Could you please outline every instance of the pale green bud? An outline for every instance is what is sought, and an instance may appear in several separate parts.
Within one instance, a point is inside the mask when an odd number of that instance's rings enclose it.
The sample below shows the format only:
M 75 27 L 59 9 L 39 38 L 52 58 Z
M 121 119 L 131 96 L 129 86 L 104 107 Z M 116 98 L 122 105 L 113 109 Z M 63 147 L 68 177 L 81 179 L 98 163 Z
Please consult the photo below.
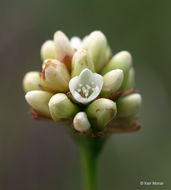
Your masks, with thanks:
M 101 98 L 94 101 L 90 104 L 86 110 L 87 115 L 90 120 L 90 121 L 93 125 L 94 128 L 98 130 L 103 130 L 106 125 L 114 118 L 117 112 L 116 103 L 111 100 L 105 98 Z
M 128 73 L 130 68 L 131 68 L 132 64 L 132 57 L 130 53 L 126 51 L 122 51 L 120 52 L 113 56 L 113 57 L 110 61 L 104 68 L 101 72 L 102 76 L 103 75 L 110 71 L 115 69 L 119 69 L 123 70 L 124 74 L 124 79 L 125 77 Z
M 71 76 L 73 77 L 78 76 L 81 72 L 83 70 L 86 68 L 87 68 L 93 72 L 95 72 L 94 67 L 94 65 L 92 61 L 89 56 L 87 51 L 83 49 L 81 49 L 77 51 L 74 55 L 72 61 L 72 71 Z
M 43 64 L 43 69 L 42 74 L 41 76 L 45 84 L 43 85 L 43 89 L 44 88 L 51 91 L 58 92 L 67 92 L 68 90 L 68 88 L 70 77 L 69 73 L 65 65 L 59 61 L 54 59 L 47 59 Z
M 85 132 L 89 130 L 91 126 L 91 125 L 87 117 L 87 114 L 84 112 L 80 112 L 76 114 L 73 121 L 73 125 L 76 130 L 80 132 Z
M 91 58 L 93 62 L 95 67 L 95 71 L 97 72 L 101 69 L 102 69 L 106 61 L 106 55 L 107 45 L 107 41 L 105 35 L 100 31 L 93 31 L 83 42 L 83 48 L 87 49 L 89 53 L 90 57 Z
M 27 102 L 33 109 L 35 111 L 41 115 L 43 116 L 50 117 L 50 114 L 49 110 L 48 103 L 53 94 L 52 93 L 40 90 L 32 90 L 34 91 L 29 91 L 25 96 L 25 98 Z
M 55 59 L 57 58 L 57 54 L 54 41 L 50 40 L 49 40 L 45 42 L 42 46 L 40 51 L 41 57 L 43 61 L 46 59 Z
M 124 81 L 122 85 L 122 90 L 127 90 L 133 88 L 135 88 L 135 72 L 133 66 L 129 71 L 127 79 L 125 80 Z
M 39 86 L 41 82 L 40 73 L 35 71 L 31 71 L 33 72 L 29 72 L 25 74 L 23 81 L 23 85 L 25 92 L 31 91 L 34 90 L 41 90 L 43 89 Z
M 52 97 L 49 102 L 49 107 L 51 115 L 54 121 L 57 121 L 63 119 L 71 119 L 79 110 L 79 109 L 76 105 L 72 103 L 68 97 L 64 94 L 63 93 L 59 93 L 53 96 Z
M 127 117 L 135 115 L 138 111 L 141 105 L 141 95 L 137 93 L 135 93 L 121 98 L 116 102 L 118 110 L 118 116 L 125 117 Z
M 66 64 L 67 68 L 70 69 L 71 65 L 72 55 L 73 57 L 74 52 L 73 48 L 72 48 L 69 40 L 67 36 L 61 31 L 57 31 L 54 35 L 54 40 L 56 49 L 57 57 L 58 60 Z
M 124 74 L 123 76 L 123 71 L 119 69 L 115 69 L 115 70 L 110 71 L 103 76 L 103 86 L 101 94 L 108 95 L 114 92 L 115 92 L 121 87 L 123 80 Z

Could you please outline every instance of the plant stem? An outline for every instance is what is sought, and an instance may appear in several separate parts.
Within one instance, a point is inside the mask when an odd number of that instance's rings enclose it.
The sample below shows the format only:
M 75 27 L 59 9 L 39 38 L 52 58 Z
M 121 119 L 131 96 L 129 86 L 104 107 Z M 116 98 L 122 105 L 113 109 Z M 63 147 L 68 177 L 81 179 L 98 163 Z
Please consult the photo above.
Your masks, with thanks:
M 81 153 L 82 168 L 83 172 L 84 185 L 84 189 L 87 190 L 96 190 L 97 186 L 96 188 L 97 183 L 96 185 L 97 175 L 96 177 L 97 173 L 97 156 L 93 154 L 93 152 L 84 147 L 81 147 L 80 153 Z
M 97 190 L 97 166 L 98 156 L 104 143 L 104 139 L 101 138 L 101 137 L 97 137 L 92 139 L 90 138 L 88 138 L 83 141 L 80 142 L 80 151 L 82 167 L 84 183 L 84 190 Z

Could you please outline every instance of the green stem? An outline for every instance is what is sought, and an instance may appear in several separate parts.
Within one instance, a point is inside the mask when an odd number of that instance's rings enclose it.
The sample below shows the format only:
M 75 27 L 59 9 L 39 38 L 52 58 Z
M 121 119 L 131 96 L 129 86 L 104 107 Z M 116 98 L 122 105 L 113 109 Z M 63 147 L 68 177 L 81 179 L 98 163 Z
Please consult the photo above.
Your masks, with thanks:
M 104 139 L 101 138 L 103 137 L 97 137 L 95 138 L 89 138 L 85 139 L 79 143 L 80 145 L 80 149 L 82 168 L 83 172 L 84 190 L 96 190 L 97 188 L 97 166 L 98 156 L 104 143 Z
M 83 174 L 84 184 L 84 189 L 87 190 L 95 190 L 97 189 L 96 185 L 97 187 L 96 181 L 97 175 L 96 177 L 97 173 L 97 156 L 91 151 L 84 147 L 81 147 L 80 149 L 82 165 Z

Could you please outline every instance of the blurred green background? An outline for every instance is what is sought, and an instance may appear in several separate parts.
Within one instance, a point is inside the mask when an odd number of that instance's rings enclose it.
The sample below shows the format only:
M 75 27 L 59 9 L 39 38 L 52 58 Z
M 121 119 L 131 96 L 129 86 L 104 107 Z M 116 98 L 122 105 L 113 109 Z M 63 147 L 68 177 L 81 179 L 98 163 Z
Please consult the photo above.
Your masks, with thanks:
M 28 113 L 29 108 L 24 99 L 24 93 L 22 87 L 22 79 L 25 73 L 31 70 L 40 70 L 41 64 L 39 52 L 41 45 L 44 41 L 53 37 L 53 33 L 59 29 L 63 31 L 70 37 L 76 35 L 82 37 L 94 30 L 102 30 L 106 35 L 114 53 L 123 50 L 129 50 L 133 55 L 136 72 L 137 87 L 143 98 L 143 104 L 140 115 L 141 130 L 135 133 L 127 134 L 117 134 L 112 136 L 107 142 L 99 161 L 99 190 L 147 190 L 151 189 L 160 190 L 171 190 L 171 88 L 170 84 L 171 60 L 171 1 L 163 0 L 126 0 L 107 0 L 103 1 L 97 0 L 92 1 L 70 0 L 32 0 L 26 1 L 12 0 L 1 1 L 0 12 L 0 52 L 1 56 L 0 71 L 0 98 L 0 169 L 0 189 L 7 190 L 81 190 L 81 174 L 80 161 L 78 155 L 78 149 L 64 128 L 51 123 L 33 120 Z M 139 181 L 157 181 L 164 182 L 164 186 L 141 186 Z

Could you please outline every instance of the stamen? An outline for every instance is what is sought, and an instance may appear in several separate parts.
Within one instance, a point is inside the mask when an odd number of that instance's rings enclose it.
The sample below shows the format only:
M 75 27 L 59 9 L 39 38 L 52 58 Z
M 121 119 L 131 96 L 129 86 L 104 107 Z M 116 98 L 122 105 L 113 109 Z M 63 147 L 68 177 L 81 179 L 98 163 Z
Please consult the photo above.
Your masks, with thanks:
M 79 87 L 77 90 L 77 91 L 81 96 L 86 98 L 92 94 L 95 89 L 95 88 L 90 85 L 86 84 L 84 87 L 82 84 L 79 84 L 80 89 Z M 91 84 L 94 84 L 94 82 L 91 82 Z
M 86 89 L 83 85 L 82 90 L 84 93 Z
M 87 89 L 88 89 L 92 88 L 88 85 L 86 85 Z
M 89 90 L 86 90 L 87 93 L 89 93 Z

